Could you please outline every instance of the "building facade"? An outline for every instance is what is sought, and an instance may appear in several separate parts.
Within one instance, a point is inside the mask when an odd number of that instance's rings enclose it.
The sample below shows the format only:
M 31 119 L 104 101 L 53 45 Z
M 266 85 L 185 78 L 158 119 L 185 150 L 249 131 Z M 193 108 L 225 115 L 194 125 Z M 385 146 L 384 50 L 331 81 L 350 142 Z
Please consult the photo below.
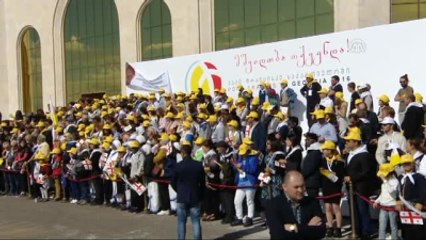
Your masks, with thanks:
M 126 62 L 142 61 L 200 53 L 334 32 L 392 23 L 426 17 L 426 0 L 36 0 L 0 0 L 0 73 L 0 82 L 3 90 L 0 96 L 0 111 L 5 117 L 18 109 L 28 112 L 42 108 L 46 110 L 49 103 L 61 106 L 79 98 L 83 94 L 102 92 L 109 94 L 118 94 L 123 92 L 125 88 Z

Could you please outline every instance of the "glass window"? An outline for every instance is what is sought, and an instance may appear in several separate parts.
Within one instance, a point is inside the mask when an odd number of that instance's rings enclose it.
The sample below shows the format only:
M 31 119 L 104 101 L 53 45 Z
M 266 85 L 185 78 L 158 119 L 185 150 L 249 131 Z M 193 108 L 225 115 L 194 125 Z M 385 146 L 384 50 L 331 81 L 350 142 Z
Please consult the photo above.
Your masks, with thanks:
M 164 2 L 164 0 L 152 0 L 144 10 L 141 20 L 142 21 L 140 25 L 141 29 L 142 53 L 142 60 L 147 60 L 160 59 L 165 58 L 172 57 L 172 41 L 171 18 L 170 12 L 167 6 Z
M 120 83 L 120 69 L 119 32 L 117 11 L 114 0 L 70 0 L 65 19 L 64 33 L 65 41 L 65 66 L 66 88 L 66 98 L 67 102 L 77 100 L 83 94 L 88 93 L 105 92 L 109 94 L 117 94 L 121 92 Z
M 215 46 L 216 50 L 269 42 L 307 36 L 324 33 L 333 32 L 334 28 L 334 0 L 214 0 L 215 16 Z
M 24 112 L 32 112 L 43 107 L 42 96 L 42 85 L 41 50 L 40 39 L 37 31 L 33 28 L 28 28 L 23 34 L 21 45 L 21 56 L 23 96 L 24 100 L 23 108 Z
M 393 23 L 406 21 L 424 18 L 426 17 L 426 0 L 392 0 L 391 15 L 391 22 Z

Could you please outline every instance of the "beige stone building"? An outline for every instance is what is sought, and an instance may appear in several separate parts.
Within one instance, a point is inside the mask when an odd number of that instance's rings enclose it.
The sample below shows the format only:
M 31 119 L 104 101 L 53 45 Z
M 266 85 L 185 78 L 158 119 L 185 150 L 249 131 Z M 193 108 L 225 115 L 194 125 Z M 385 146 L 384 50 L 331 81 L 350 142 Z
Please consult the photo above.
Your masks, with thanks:
M 50 102 L 58 106 L 62 106 L 84 94 L 99 92 L 114 94 L 124 92 L 125 76 L 125 63 L 207 52 L 235 47 L 289 39 L 325 33 L 366 27 L 426 17 L 426 0 L 175 0 L 0 0 L 0 110 L 5 117 L 19 109 L 25 112 L 34 111 L 40 108 L 46 109 Z

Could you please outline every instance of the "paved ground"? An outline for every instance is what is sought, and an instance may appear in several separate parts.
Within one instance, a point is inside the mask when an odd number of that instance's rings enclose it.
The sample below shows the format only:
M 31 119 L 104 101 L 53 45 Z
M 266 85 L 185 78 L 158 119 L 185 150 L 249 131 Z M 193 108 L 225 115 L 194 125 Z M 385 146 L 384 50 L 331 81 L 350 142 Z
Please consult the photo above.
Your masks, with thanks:
M 65 239 L 103 239 L 107 238 L 112 239 L 176 239 L 176 218 L 171 216 L 162 216 L 139 214 L 134 214 L 107 207 L 99 206 L 81 206 L 68 203 L 53 202 L 41 203 L 36 203 L 26 198 L 18 198 L 6 196 L 0 197 L 0 238 L 5 239 L 27 238 L 36 239 L 44 238 Z M 239 238 L 250 239 L 264 239 L 269 238 L 268 231 L 259 226 L 259 219 L 255 219 L 255 225 L 249 228 L 239 227 L 231 227 L 228 225 L 222 225 L 219 221 L 202 223 L 203 233 L 203 238 L 208 239 L 235 239 Z M 191 230 L 190 219 L 188 223 L 187 238 L 191 239 Z

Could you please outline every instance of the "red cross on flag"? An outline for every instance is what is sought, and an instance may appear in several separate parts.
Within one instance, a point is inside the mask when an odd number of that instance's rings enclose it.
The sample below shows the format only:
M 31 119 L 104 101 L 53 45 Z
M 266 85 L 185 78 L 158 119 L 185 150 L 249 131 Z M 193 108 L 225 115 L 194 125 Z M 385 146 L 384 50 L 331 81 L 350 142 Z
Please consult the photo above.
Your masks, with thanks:
M 400 214 L 401 223 L 403 224 L 418 225 L 423 225 L 423 217 L 418 214 L 414 212 L 410 211 L 401 211 Z
M 92 170 L 92 165 L 90 161 L 86 160 L 82 161 L 83 166 L 85 170 Z
M 140 183 L 136 182 L 134 182 L 131 186 L 134 191 L 140 196 L 143 194 L 146 189 L 146 187 Z

